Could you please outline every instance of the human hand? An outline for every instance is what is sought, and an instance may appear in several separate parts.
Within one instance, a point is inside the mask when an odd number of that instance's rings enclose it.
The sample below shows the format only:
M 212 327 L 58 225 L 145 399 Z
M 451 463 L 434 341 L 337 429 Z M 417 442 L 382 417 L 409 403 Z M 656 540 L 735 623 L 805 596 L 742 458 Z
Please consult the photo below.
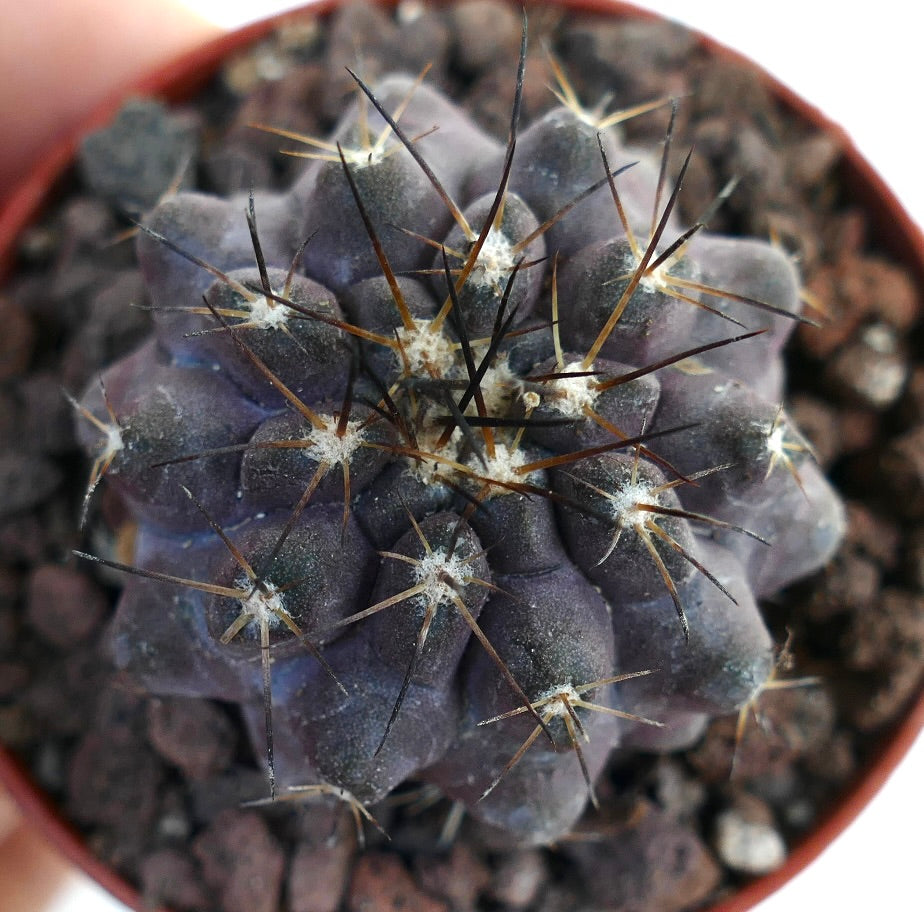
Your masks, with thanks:
M 32 0 L 28 3 L 6 3 L 0 17 L 0 206 L 37 156 L 55 140 L 68 136 L 94 107 L 129 80 L 218 34 L 217 27 L 198 18 L 172 0 Z
M 72 134 L 81 122 L 107 96 L 146 71 L 217 35 L 220 30 L 169 0 L 32 0 L 28 3 L 4 3 L 0 19 L 0 209 L 35 159 L 54 142 Z M 56 892 L 74 875 L 71 866 L 24 820 L 7 794 L 0 788 L 0 908 L 5 912 L 38 912 L 48 906 Z
M 0 886 L 0 907 L 6 912 L 36 912 L 46 907 L 56 892 L 66 880 L 69 872 L 69 865 L 47 845 L 41 837 L 26 824 L 8 796 L 0 790 Z

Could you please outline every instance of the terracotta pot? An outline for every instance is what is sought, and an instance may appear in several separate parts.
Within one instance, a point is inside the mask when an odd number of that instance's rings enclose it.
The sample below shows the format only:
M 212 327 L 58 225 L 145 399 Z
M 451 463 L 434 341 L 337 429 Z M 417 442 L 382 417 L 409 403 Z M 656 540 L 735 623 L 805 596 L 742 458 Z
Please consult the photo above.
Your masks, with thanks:
M 141 78 L 106 100 L 74 135 L 56 145 L 42 157 L 0 214 L 0 281 L 10 272 L 18 237 L 54 199 L 81 135 L 108 122 L 127 95 L 153 95 L 172 102 L 186 99 L 202 88 L 229 55 L 257 41 L 286 19 L 301 14 L 296 12 L 275 17 L 220 37 Z M 826 118 L 818 110 L 749 61 L 707 37 L 698 36 L 703 45 L 720 57 L 756 69 L 773 96 L 795 115 L 819 129 L 835 135 L 843 151 L 841 170 L 844 187 L 868 214 L 881 247 L 909 270 L 924 291 L 924 236 L 871 165 L 860 154 L 841 128 Z M 924 692 L 920 692 L 856 782 L 791 852 L 784 866 L 771 874 L 755 879 L 731 897 L 709 908 L 706 912 L 743 912 L 760 902 L 806 867 L 849 825 L 883 785 L 924 727 Z M 34 785 L 18 762 L 0 746 L 0 780 L 28 818 L 60 852 L 131 909 L 147 909 L 139 893 L 91 853 L 75 831 Z M 612 0 L 559 0 L 559 4 L 581 11 L 614 14 L 620 17 L 657 18 L 654 14 Z M 338 5 L 337 0 L 324 0 L 311 6 L 311 14 L 322 15 Z

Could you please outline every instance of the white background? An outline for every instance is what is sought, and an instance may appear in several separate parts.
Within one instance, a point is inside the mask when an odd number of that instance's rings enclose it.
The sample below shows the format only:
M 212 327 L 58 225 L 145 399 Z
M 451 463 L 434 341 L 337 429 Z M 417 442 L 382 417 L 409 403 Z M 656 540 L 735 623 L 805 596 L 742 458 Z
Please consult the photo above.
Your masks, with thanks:
M 776 0 L 772 3 L 664 0 L 636 4 L 688 23 L 749 56 L 845 127 L 865 156 L 872 162 L 919 224 L 924 223 L 924 183 L 921 179 L 921 29 L 908 19 L 914 3 L 883 0 L 865 5 L 823 3 L 810 0 Z M 800 876 L 758 907 L 757 912 L 813 912 L 819 910 L 845 912 L 919 912 L 923 911 L 921 818 L 924 813 L 924 738 L 919 737 L 913 750 L 879 796 L 848 831 Z M 297 4 L 275 0 L 186 0 L 188 6 L 228 29 Z M 46 912 L 114 912 L 123 908 L 102 895 L 93 886 L 79 881 Z

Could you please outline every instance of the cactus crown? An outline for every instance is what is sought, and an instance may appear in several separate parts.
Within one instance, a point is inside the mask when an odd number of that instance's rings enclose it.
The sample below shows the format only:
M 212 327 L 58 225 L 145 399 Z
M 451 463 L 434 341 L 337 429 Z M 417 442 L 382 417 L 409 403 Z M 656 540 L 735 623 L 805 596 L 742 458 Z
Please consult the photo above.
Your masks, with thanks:
M 680 224 L 675 205 L 690 156 L 672 189 L 666 178 L 674 115 L 660 158 L 628 151 L 619 121 L 663 104 L 655 101 L 612 115 L 582 104 L 555 60 L 560 105 L 521 131 L 519 118 L 526 26 L 507 145 L 502 147 L 421 77 L 394 75 L 360 91 L 328 140 L 274 128 L 307 162 L 288 192 L 227 199 L 179 192 L 146 217 L 137 249 L 156 318 L 156 335 L 91 386 L 77 406 L 84 443 L 94 458 L 90 494 L 104 475 L 131 507 L 140 527 L 133 565 L 82 555 L 128 572 L 112 633 L 115 661 L 152 691 L 240 702 L 275 795 L 282 786 L 373 804 L 410 777 L 431 782 L 483 821 L 529 843 L 548 843 L 575 824 L 612 749 L 670 750 L 693 742 L 710 718 L 745 707 L 773 674 L 773 646 L 755 601 L 827 561 L 843 532 L 842 508 L 782 409 L 780 350 L 800 313 L 799 281 L 790 259 L 772 244 L 707 234 L 708 213 L 690 227 Z

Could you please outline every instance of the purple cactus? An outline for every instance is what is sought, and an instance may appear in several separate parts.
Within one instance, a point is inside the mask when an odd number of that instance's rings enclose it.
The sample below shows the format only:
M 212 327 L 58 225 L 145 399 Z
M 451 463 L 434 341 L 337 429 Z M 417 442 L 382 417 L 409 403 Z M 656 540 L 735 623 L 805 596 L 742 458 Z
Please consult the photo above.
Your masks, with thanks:
M 518 134 L 518 102 L 504 148 L 433 88 L 396 74 L 361 92 L 287 193 L 226 200 L 181 192 L 149 214 L 137 248 L 158 321 L 154 339 L 107 370 L 82 398 L 81 434 L 95 469 L 130 505 L 141 531 L 132 568 L 94 557 L 129 574 L 110 636 L 116 663 L 155 693 L 222 698 L 242 704 L 257 761 L 266 765 L 273 789 L 319 784 L 361 802 L 377 802 L 408 778 L 432 782 L 476 817 L 526 843 L 547 843 L 570 829 L 594 795 L 594 783 L 614 749 L 670 750 L 691 744 L 711 717 L 738 711 L 772 674 L 774 648 L 755 601 L 827 562 L 844 530 L 843 508 L 780 404 L 783 343 L 800 316 L 799 282 L 790 260 L 767 242 L 714 236 L 679 221 L 672 189 L 659 159 L 627 152 L 616 120 L 580 108 L 567 85 L 563 104 Z

